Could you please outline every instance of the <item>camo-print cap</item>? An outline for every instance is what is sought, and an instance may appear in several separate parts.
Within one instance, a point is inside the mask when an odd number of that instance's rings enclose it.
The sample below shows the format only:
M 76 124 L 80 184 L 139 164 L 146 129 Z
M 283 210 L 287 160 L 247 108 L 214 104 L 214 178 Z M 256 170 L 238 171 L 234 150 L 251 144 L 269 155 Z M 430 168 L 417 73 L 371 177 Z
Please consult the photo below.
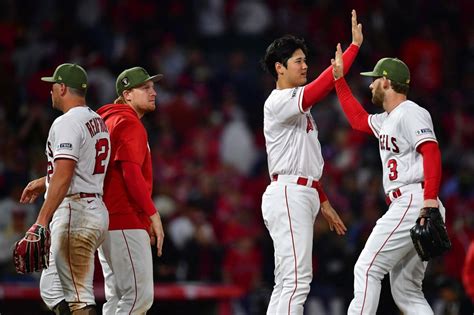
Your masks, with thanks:
M 160 74 L 150 76 L 144 68 L 140 67 L 134 67 L 129 69 L 124 70 L 118 77 L 116 81 L 116 91 L 118 96 L 122 96 L 123 91 L 139 86 L 149 81 L 156 82 L 162 79 L 164 75 Z
M 384 58 L 379 60 L 375 66 L 373 71 L 359 73 L 363 76 L 376 77 L 385 77 L 393 81 L 403 84 L 409 85 L 410 79 L 410 72 L 406 64 L 402 61 L 396 58 Z
M 41 80 L 46 82 L 57 83 L 62 83 L 68 86 L 76 89 L 85 90 L 87 89 L 87 74 L 85 70 L 80 66 L 76 64 L 69 63 L 65 63 L 58 66 L 54 72 L 53 76 L 49 77 L 42 77 Z

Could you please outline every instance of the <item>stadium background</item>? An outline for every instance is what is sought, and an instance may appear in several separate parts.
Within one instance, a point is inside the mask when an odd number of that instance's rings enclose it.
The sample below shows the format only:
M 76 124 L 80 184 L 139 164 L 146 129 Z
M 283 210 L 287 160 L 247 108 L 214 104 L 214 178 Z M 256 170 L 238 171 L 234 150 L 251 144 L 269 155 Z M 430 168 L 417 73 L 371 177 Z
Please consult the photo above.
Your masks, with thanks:
M 28 284 L 36 287 L 38 276 L 19 276 L 14 273 L 10 248 L 35 219 L 41 201 L 29 206 L 18 204 L 19 194 L 29 180 L 43 176 L 45 169 L 44 145 L 49 126 L 60 113 L 51 109 L 49 86 L 38 79 L 49 74 L 62 62 L 77 62 L 88 70 L 90 85 L 87 100 L 92 109 L 113 101 L 115 78 L 123 69 L 137 65 L 145 67 L 151 73 L 163 73 L 166 77 L 158 85 L 158 109 L 143 119 L 149 133 L 154 169 L 154 198 L 164 221 L 166 237 L 163 257 L 155 260 L 155 283 L 232 284 L 246 292 L 241 299 L 233 301 L 233 314 L 262 314 L 272 286 L 273 258 L 271 241 L 263 225 L 260 212 L 260 197 L 269 181 L 262 128 L 264 100 L 274 87 L 274 81 L 260 69 L 259 62 L 266 47 L 275 37 L 289 33 L 305 38 L 310 49 L 308 77 L 313 78 L 329 65 L 337 43 L 341 42 L 344 49 L 351 42 L 350 11 L 354 7 L 364 28 L 364 44 L 347 78 L 354 92 L 369 112 L 379 111 L 370 102 L 369 82 L 357 73 L 371 68 L 381 56 L 394 56 L 406 61 L 412 71 L 412 86 L 409 97 L 431 111 L 442 153 L 443 169 L 441 197 L 447 209 L 447 226 L 454 247 L 446 256 L 431 263 L 425 278 L 425 293 L 437 314 L 472 314 L 472 306 L 465 294 L 461 280 L 465 254 L 474 234 L 474 171 L 474 75 L 474 45 L 473 2 L 468 0 L 365 1 L 361 0 L 336 1 L 234 0 L 157 1 L 145 0 L 21 1 L 3 0 L 0 7 L 0 284 Z M 351 130 L 339 108 L 336 95 L 332 93 L 313 109 L 326 162 L 323 182 L 332 204 L 342 214 L 349 231 L 345 237 L 337 237 L 319 217 L 315 225 L 314 278 L 307 304 L 307 313 L 343 314 L 352 296 L 354 263 L 372 227 L 385 209 L 376 139 Z M 45 312 L 38 299 L 8 300 L 0 289 L 0 314 L 39 314 Z M 200 303 L 179 303 L 185 313 L 226 314 L 208 299 Z M 397 314 L 385 280 L 378 314 Z M 158 299 L 150 313 L 177 314 L 177 304 Z M 99 268 L 96 283 L 101 286 Z

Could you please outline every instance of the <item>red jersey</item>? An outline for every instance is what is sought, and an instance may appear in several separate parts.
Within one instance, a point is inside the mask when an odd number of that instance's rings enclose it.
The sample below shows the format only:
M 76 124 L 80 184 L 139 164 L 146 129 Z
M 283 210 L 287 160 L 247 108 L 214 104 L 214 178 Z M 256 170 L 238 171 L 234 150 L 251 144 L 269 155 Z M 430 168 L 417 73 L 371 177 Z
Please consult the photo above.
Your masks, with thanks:
M 148 230 L 151 222 L 148 215 L 135 203 L 126 188 L 123 177 L 120 162 L 125 161 L 135 163 L 139 165 L 146 183 L 146 187 L 142 187 L 151 195 L 153 182 L 151 155 L 148 140 L 147 132 L 136 113 L 129 105 L 119 104 L 109 104 L 102 107 L 96 112 L 102 117 L 106 124 L 110 134 L 111 148 L 111 156 L 104 183 L 104 193 L 103 198 L 109 212 L 109 230 L 136 229 L 143 229 Z

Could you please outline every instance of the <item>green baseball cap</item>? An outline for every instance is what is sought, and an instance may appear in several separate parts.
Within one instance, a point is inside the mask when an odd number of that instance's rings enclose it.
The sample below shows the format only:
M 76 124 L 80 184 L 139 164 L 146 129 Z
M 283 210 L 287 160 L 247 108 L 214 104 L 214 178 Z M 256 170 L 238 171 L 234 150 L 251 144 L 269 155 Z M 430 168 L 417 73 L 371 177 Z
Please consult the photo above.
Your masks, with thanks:
M 85 70 L 80 66 L 76 64 L 65 63 L 58 66 L 54 72 L 53 76 L 49 77 L 42 77 L 41 80 L 46 82 L 57 83 L 62 83 L 70 87 L 77 89 L 86 90 L 87 88 L 87 74 Z
M 141 85 L 149 81 L 156 82 L 163 78 L 163 74 L 158 74 L 151 77 L 144 68 L 140 67 L 134 67 L 129 69 L 124 70 L 118 77 L 116 81 L 116 91 L 119 97 L 121 96 L 124 90 L 127 90 Z
M 359 73 L 363 76 L 374 77 L 385 77 L 391 80 L 399 83 L 408 85 L 410 81 L 410 72 L 406 64 L 402 61 L 396 58 L 382 58 L 376 64 L 373 71 L 369 72 L 365 72 Z

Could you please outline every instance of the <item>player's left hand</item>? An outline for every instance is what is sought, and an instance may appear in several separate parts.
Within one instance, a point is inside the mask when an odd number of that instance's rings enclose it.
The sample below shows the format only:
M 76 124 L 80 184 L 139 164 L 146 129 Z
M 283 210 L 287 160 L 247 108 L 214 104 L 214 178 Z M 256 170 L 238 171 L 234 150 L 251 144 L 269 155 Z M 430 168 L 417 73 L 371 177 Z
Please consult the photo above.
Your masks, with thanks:
M 28 184 L 24 189 L 20 198 L 20 203 L 32 203 L 36 200 L 39 195 L 43 194 L 46 190 L 46 177 L 42 177 L 42 178 L 37 179 L 30 182 Z
M 321 204 L 321 211 L 323 215 L 328 223 L 331 231 L 335 231 L 338 235 L 344 235 L 347 230 L 346 226 L 345 225 L 335 210 L 329 202 L 330 201 L 326 201 Z
M 423 208 L 439 208 L 439 204 L 437 200 L 435 199 L 425 199 L 423 203 Z M 418 223 L 422 226 L 423 226 L 425 222 L 425 218 L 421 218 L 420 222 Z
M 425 207 L 420 210 L 420 214 L 414 226 L 410 230 L 410 234 L 415 248 L 422 261 L 427 261 L 434 257 L 440 256 L 450 249 L 452 247 L 446 228 L 445 224 L 438 208 L 432 207 Z
M 164 238 L 164 233 L 162 224 L 160 216 L 157 212 L 150 217 L 152 224 L 151 222 L 151 227 L 152 233 L 151 231 L 150 236 L 155 236 L 156 240 L 155 239 L 157 250 L 157 255 L 160 256 L 162 255 L 162 250 Z M 150 240 L 153 242 L 153 239 Z
M 344 76 L 343 72 L 344 70 L 343 66 L 342 51 L 340 43 L 338 43 L 336 48 L 335 57 L 334 59 L 331 59 L 331 62 L 333 70 L 333 76 L 336 81 L 338 79 Z
M 352 10 L 351 24 L 352 28 L 352 44 L 356 45 L 356 46 L 360 47 L 363 41 L 362 24 L 358 23 L 357 20 L 357 14 L 355 10 Z

